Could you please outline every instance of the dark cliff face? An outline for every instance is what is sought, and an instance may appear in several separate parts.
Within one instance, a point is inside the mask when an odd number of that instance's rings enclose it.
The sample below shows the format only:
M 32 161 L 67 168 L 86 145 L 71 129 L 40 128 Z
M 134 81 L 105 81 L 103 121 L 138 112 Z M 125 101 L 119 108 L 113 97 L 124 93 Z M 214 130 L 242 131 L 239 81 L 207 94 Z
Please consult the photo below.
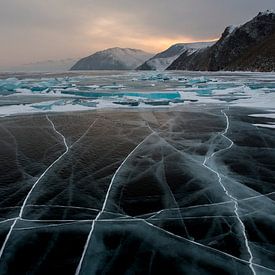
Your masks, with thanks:
M 168 70 L 206 70 L 210 71 L 227 70 L 238 70 L 261 71 L 275 71 L 275 50 L 274 52 L 275 42 L 274 38 L 275 32 L 275 14 L 270 12 L 265 13 L 260 13 L 253 19 L 247 23 L 239 27 L 235 28 L 230 27 L 226 28 L 219 41 L 211 47 L 197 52 L 189 56 L 182 55 L 169 66 Z

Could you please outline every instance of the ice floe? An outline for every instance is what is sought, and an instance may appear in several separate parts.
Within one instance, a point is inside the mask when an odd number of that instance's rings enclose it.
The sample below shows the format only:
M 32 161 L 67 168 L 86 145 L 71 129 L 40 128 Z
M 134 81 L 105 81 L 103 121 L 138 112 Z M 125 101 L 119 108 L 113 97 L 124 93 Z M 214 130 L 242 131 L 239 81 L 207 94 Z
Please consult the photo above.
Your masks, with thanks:
M 244 73 L 220 72 L 216 73 L 174 72 L 150 72 L 146 73 L 142 72 L 128 72 L 120 74 L 106 72 L 90 75 L 81 75 L 55 76 L 44 74 L 38 75 L 34 78 L 28 77 L 21 79 L 12 76 L 6 79 L 0 79 L 0 97 L 1 101 L 0 112 L 1 116 L 21 113 L 42 112 L 64 112 L 69 111 L 92 110 L 98 108 L 132 108 L 173 107 L 182 104 L 224 104 L 245 107 L 272 109 L 275 108 L 275 74 L 269 73 Z M 9 100 L 15 96 L 19 98 L 27 96 L 30 103 L 23 105 L 18 98 L 18 104 L 12 105 Z M 31 104 L 33 96 L 41 98 L 40 102 L 36 100 Z

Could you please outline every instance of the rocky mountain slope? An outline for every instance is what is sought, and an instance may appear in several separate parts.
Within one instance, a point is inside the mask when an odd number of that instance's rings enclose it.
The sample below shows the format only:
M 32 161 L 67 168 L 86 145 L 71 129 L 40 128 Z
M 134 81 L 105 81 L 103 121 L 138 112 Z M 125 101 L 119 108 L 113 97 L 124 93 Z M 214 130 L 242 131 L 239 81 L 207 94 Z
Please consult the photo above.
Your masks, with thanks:
M 87 57 L 83 58 L 76 63 L 70 70 L 127 70 L 134 69 L 145 61 L 152 56 L 152 54 L 139 50 L 135 49 L 123 48 L 113 48 L 101 51 Z
M 227 27 L 219 40 L 211 47 L 197 51 L 189 55 L 184 53 L 173 62 L 168 68 L 170 70 L 187 70 L 202 71 L 206 70 L 211 71 L 226 70 L 233 71 L 237 70 L 252 71 L 275 71 L 275 13 L 271 11 L 260 12 L 255 18 L 245 24 L 238 27 Z
M 139 70 L 164 70 L 176 60 L 180 55 L 184 53 L 187 55 L 189 55 L 200 49 L 208 47 L 214 44 L 214 42 L 199 42 L 197 43 L 181 43 L 173 45 L 169 48 L 163 52 L 159 53 L 148 60 L 136 69 Z

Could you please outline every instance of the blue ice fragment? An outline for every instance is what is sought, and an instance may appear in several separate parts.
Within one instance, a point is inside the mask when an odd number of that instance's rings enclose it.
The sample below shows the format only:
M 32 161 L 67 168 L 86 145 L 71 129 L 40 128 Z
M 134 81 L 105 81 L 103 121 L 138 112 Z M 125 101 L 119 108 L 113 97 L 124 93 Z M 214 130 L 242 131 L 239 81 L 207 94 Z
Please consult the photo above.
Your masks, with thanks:
M 73 101 L 73 105 L 81 105 L 87 107 L 96 107 L 98 103 L 97 102 L 84 100 L 84 101 L 80 99 L 77 99 Z
M 169 76 L 162 74 L 154 74 L 152 75 L 143 75 L 140 79 L 140 80 L 145 81 L 167 81 L 171 79 Z
M 38 86 L 33 86 L 35 87 L 31 87 L 31 91 L 36 92 L 41 92 L 49 89 L 44 87 Z
M 121 98 L 126 96 L 129 97 L 137 97 L 151 99 L 179 99 L 181 95 L 177 92 L 171 92 L 167 93 L 159 92 L 150 93 L 142 92 L 144 93 L 130 92 L 114 92 L 116 93 L 110 92 L 111 93 L 105 92 L 94 92 L 74 91 L 61 91 L 62 94 L 67 94 L 92 98 L 105 98 L 116 97 Z
M 66 101 L 64 100 L 58 100 L 58 101 L 46 103 L 32 105 L 31 107 L 38 109 L 45 110 L 52 110 L 52 107 L 55 106 L 61 106 L 66 105 Z
M 135 107 L 139 106 L 140 102 L 136 101 L 115 101 L 112 103 L 119 105 L 128 106 Z
M 194 91 L 200 96 L 211 96 L 213 94 L 213 90 L 211 89 L 199 89 Z
M 188 83 L 192 85 L 197 84 L 210 82 L 208 81 L 210 80 L 204 77 L 200 77 L 198 78 L 193 78 L 188 81 Z
M 275 84 L 274 82 L 272 83 L 248 83 L 246 84 L 249 88 L 253 90 L 257 89 L 261 89 L 266 88 L 271 89 L 275 88 Z
M 45 110 L 51 110 L 53 105 L 55 104 L 41 104 L 39 105 L 32 105 L 31 107 L 38 109 Z
M 18 88 L 20 88 L 21 82 L 21 81 L 16 78 L 7 78 L 9 79 L 0 80 L 0 91 L 14 91 Z

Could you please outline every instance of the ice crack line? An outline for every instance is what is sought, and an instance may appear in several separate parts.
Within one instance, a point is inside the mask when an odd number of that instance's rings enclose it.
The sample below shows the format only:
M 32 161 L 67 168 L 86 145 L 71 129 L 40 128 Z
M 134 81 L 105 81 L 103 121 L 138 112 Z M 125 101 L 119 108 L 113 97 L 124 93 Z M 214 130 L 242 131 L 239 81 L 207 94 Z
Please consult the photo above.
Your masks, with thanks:
M 96 118 L 84 133 L 80 138 L 79 136 L 79 139 L 74 142 L 69 148 L 71 149 L 72 148 L 77 144 L 89 133 L 90 129 L 94 126 L 98 119 L 99 118 Z
M 248 259 L 249 266 L 253 274 L 256 275 L 255 268 L 254 270 L 253 263 L 253 255 L 250 248 L 246 232 L 246 228 L 239 215 L 239 207 L 238 200 L 232 195 L 230 193 L 225 186 L 222 181 L 222 178 L 219 172 L 213 169 L 209 166 L 207 164 L 209 160 L 213 158 L 216 154 L 223 152 L 232 148 L 234 144 L 234 142 L 229 138 L 226 135 L 228 132 L 230 125 L 229 119 L 228 115 L 223 111 L 225 110 L 221 110 L 221 113 L 225 116 L 226 120 L 226 126 L 225 130 L 221 133 L 221 136 L 228 140 L 231 144 L 229 146 L 219 151 L 215 152 L 209 157 L 206 156 L 204 162 L 203 161 L 203 166 L 212 172 L 217 175 L 219 183 L 227 196 L 231 201 L 234 205 L 234 212 L 237 219 L 241 228 L 242 233 L 245 243 L 246 248 L 249 255 L 249 261 Z
M 53 166 L 57 163 L 68 153 L 69 149 L 65 138 L 56 128 L 54 124 L 50 118 L 46 115 L 47 120 L 49 121 L 53 129 L 62 139 L 66 150 L 65 151 L 62 155 L 61 155 L 49 166 L 47 168 L 40 176 L 33 185 L 32 187 L 25 198 L 25 199 L 20 209 L 19 216 L 14 220 L 6 237 L 0 251 L 0 259 L 1 259 L 6 246 L 9 240 L 13 230 L 17 222 L 17 221 L 22 219 L 25 208 L 30 197 L 32 193 L 38 184 L 41 180 Z
M 75 275 L 79 275 L 81 271 L 82 265 L 90 243 L 95 227 L 95 223 L 99 220 L 102 213 L 107 211 L 106 210 L 107 202 L 109 198 L 110 192 L 112 188 L 114 182 L 117 175 L 120 171 L 121 169 L 128 160 L 134 153 L 136 151 L 140 148 L 143 143 L 147 141 L 154 133 L 151 133 L 150 135 L 145 138 L 142 142 L 137 145 L 134 149 L 124 160 L 118 168 L 114 174 L 112 178 L 106 194 L 104 202 L 101 210 L 96 217 L 92 222 L 92 225 L 86 241 L 82 255 L 80 261 L 76 270 Z

